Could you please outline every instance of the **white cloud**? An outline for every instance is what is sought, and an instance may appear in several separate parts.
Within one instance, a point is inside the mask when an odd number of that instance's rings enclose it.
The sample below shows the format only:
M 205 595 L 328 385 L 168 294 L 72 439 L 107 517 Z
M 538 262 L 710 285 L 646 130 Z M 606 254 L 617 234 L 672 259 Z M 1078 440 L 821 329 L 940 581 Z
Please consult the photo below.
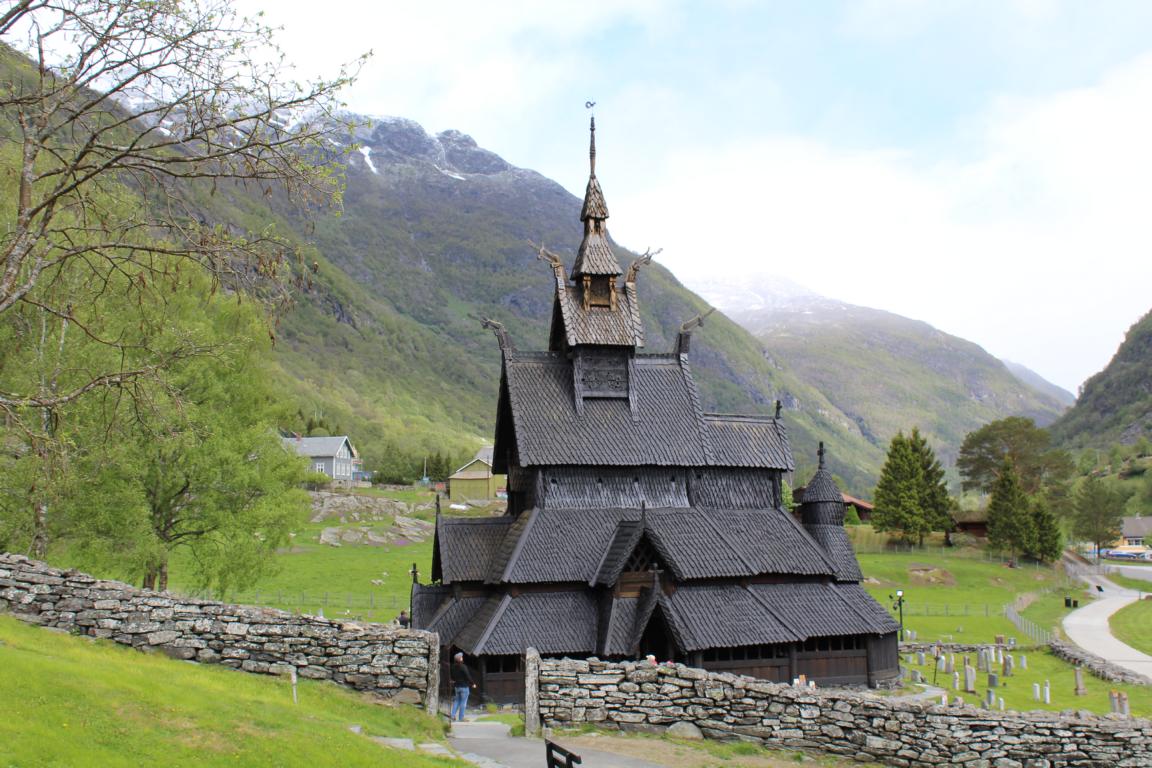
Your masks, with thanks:
M 659 176 L 616 192 L 614 234 L 625 243 L 665 245 L 664 261 L 685 277 L 714 269 L 776 271 L 831 296 L 916 317 L 982 344 L 995 354 L 1025 363 L 1054 381 L 1072 389 L 1107 362 L 1127 327 L 1152 307 L 1152 215 L 1152 102 L 1152 55 L 1113 71 L 1096 85 L 1030 101 L 1000 100 L 970 132 L 965 153 L 924 159 L 903 153 L 846 151 L 794 136 L 773 136 L 719 148 L 680 152 Z

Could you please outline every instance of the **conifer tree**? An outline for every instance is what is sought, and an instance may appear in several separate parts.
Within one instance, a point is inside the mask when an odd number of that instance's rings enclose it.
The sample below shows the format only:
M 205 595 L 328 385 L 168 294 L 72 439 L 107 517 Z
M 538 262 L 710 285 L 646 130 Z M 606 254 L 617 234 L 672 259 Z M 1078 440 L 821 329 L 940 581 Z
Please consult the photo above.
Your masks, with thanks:
M 1033 502 L 1031 509 L 1032 524 L 1035 534 L 1033 551 L 1028 553 L 1041 562 L 1054 562 L 1059 558 L 1063 549 L 1063 537 L 1056 517 L 1046 500 L 1039 498 Z
M 945 480 L 945 472 L 927 440 L 919 433 L 918 428 L 913 428 L 911 435 L 906 440 L 921 469 L 920 492 L 920 506 L 926 530 L 947 532 L 951 529 L 952 521 L 949 514 L 950 501 Z M 923 544 L 923 533 L 920 533 L 920 544 Z
M 921 508 L 924 474 L 922 464 L 909 439 L 900 432 L 892 440 L 875 492 L 875 507 L 872 519 L 873 527 L 878 531 L 898 531 L 904 538 L 922 541 L 924 534 L 931 530 Z
M 1006 456 L 1001 463 L 997 478 L 992 487 L 987 516 L 989 544 L 995 549 L 1010 553 L 1013 561 L 1020 552 L 1029 552 L 1035 549 L 1036 534 L 1028 498 L 1021 486 L 1018 474 Z

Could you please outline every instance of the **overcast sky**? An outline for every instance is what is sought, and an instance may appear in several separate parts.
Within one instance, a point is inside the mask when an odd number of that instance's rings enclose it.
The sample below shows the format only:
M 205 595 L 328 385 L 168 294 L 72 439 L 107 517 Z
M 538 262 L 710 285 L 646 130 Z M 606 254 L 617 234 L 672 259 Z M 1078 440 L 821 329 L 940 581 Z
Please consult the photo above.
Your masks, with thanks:
M 1069 391 L 1107 364 L 1127 328 L 1152 307 L 1152 2 L 1096 2 L 897 0 L 678 3 L 652 0 L 382 3 L 241 0 L 242 9 L 264 9 L 301 74 L 324 73 L 370 48 L 374 55 L 345 99 L 355 112 L 414 118 L 432 133 L 456 127 L 516 165 L 536 169 L 581 195 L 587 174 L 585 100 L 597 101 L 598 171 L 612 214 L 613 237 L 630 248 L 664 247 L 660 259 L 687 283 L 713 271 L 778 273 L 827 296 L 920 319 L 1032 368 Z

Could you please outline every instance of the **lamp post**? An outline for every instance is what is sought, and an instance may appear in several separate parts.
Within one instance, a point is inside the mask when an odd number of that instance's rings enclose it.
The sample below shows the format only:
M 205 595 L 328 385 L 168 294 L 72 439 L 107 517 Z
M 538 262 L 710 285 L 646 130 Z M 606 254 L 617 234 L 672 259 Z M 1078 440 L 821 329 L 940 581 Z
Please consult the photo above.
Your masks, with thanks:
M 899 613 L 900 635 L 900 641 L 904 640 L 904 633 L 905 635 L 903 614 L 904 594 L 903 590 L 896 590 L 896 603 L 895 607 L 897 608 Z

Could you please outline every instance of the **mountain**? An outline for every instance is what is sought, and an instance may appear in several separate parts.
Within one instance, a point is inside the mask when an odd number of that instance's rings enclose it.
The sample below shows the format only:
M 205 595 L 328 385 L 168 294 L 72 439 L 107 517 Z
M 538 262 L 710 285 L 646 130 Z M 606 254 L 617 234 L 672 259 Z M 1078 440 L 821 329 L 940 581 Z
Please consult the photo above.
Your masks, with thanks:
M 925 323 L 883 311 L 832 300 L 763 275 L 743 280 L 739 287 L 706 281 L 694 287 L 762 341 L 769 356 L 826 396 L 842 417 L 853 423 L 864 438 L 883 449 L 895 432 L 916 426 L 928 437 L 945 466 L 953 464 L 964 435 L 990 421 L 1010 415 L 1025 415 L 1043 425 L 1052 422 L 1066 407 L 1060 396 L 1020 381 L 1005 365 L 974 343 L 942 332 Z
M 315 287 L 281 323 L 278 354 L 286 397 L 303 404 L 301 410 L 353 434 L 372 465 L 389 440 L 414 453 L 442 450 L 459 455 L 492 438 L 501 357 L 495 339 L 480 327 L 481 316 L 504 322 L 519 349 L 546 349 L 553 294 L 551 269 L 537 259 L 536 242 L 572 261 L 581 238 L 580 199 L 540 174 L 513 166 L 456 130 L 429 136 L 416 122 L 398 118 L 366 119 L 354 136 L 358 149 L 348 152 L 342 214 L 288 222 L 314 243 L 319 266 Z M 764 351 L 759 341 L 727 318 L 716 313 L 694 334 L 691 357 L 707 411 L 767 413 L 782 399 L 800 474 L 812 473 L 817 441 L 829 442 L 831 468 L 858 494 L 870 489 L 884 455 L 823 394 Z M 638 290 L 649 351 L 671 351 L 680 325 L 708 307 L 657 263 L 641 270 Z M 627 211 L 612 208 L 612 158 L 602 156 L 599 175 L 613 216 L 627 217 Z M 585 147 L 557 147 L 583 164 Z M 636 256 L 616 245 L 622 265 Z
M 1152 438 L 1152 311 L 1132 326 L 1107 367 L 1086 381 L 1074 407 L 1051 427 L 1056 442 L 1069 447 L 1105 447 L 1118 443 L 1134 444 L 1142 437 Z
M 1076 396 L 1067 390 L 1045 379 L 1041 375 L 1021 364 L 1004 359 L 1000 359 L 1008 371 L 1022 383 L 1039 392 L 1046 394 L 1065 407 L 1070 407 L 1076 402 Z

